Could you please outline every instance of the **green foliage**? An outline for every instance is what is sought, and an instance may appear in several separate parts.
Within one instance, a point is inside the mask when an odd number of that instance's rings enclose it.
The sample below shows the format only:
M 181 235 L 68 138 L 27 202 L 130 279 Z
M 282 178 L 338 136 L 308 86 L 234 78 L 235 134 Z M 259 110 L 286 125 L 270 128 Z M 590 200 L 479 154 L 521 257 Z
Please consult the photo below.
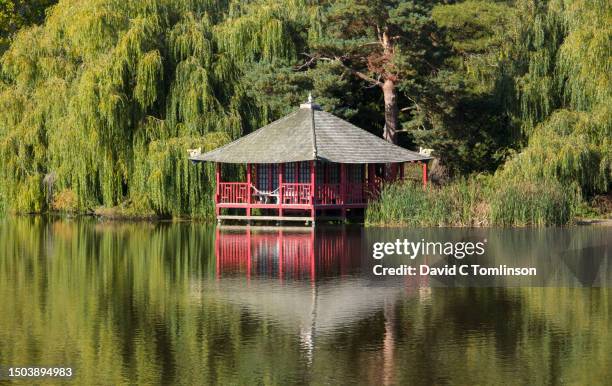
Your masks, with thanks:
M 445 43 L 452 48 L 444 65 L 430 81 L 432 91 L 420 95 L 420 101 L 414 111 L 415 119 L 403 125 L 411 132 L 418 144 L 426 148 L 433 148 L 436 155 L 452 174 L 463 175 L 479 171 L 493 171 L 503 162 L 509 151 L 517 145 L 519 134 L 511 114 L 515 100 L 513 82 L 508 73 L 508 64 L 504 53 L 507 48 L 507 31 L 516 21 L 516 10 L 506 2 L 469 0 L 452 4 L 438 5 L 432 10 L 432 17 L 445 33 Z
M 612 5 L 608 2 L 590 2 L 578 0 L 573 2 L 553 1 L 545 3 L 526 1 L 519 2 L 523 17 L 516 40 L 515 54 L 524 62 L 525 74 L 517 78 L 522 126 L 528 138 L 527 146 L 508 161 L 499 173 L 501 179 L 516 178 L 530 179 L 553 178 L 565 186 L 577 182 L 585 196 L 608 192 L 612 183 L 612 112 L 610 106 L 612 99 L 612 26 Z
M 45 194 L 44 177 L 56 175 L 52 192 L 70 191 L 76 195 L 76 211 L 86 211 L 101 206 L 111 207 L 128 203 L 164 215 L 208 216 L 212 214 L 210 195 L 213 189 L 210 167 L 192 166 L 187 159 L 187 148 L 212 149 L 262 124 L 240 81 L 241 70 L 229 53 L 220 49 L 228 45 L 228 25 L 213 24 L 228 11 L 224 2 L 210 2 L 205 5 L 181 1 L 124 2 L 113 0 L 92 0 L 84 2 L 63 1 L 51 11 L 45 25 L 21 31 L 2 59 L 2 70 L 5 80 L 0 89 L 0 147 L 2 195 L 10 210 L 21 212 L 38 212 L 50 209 L 53 198 Z
M 544 181 L 537 183 L 526 181 L 510 181 L 497 185 L 495 179 L 489 176 L 480 176 L 469 179 L 461 179 L 442 187 L 428 186 L 426 190 L 420 185 L 411 183 L 391 184 L 384 189 L 379 200 L 368 207 L 366 214 L 366 223 L 370 225 L 437 226 L 542 226 L 567 224 L 573 219 L 575 209 L 580 197 L 574 190 L 562 186 L 554 180 Z
M 56 0 L 2 0 L 0 3 L 0 52 L 3 52 L 8 45 L 15 32 L 22 28 L 32 24 L 39 24 L 44 20 L 46 8 L 58 2 Z
M 305 64 L 313 65 L 322 61 L 332 61 L 342 66 L 348 76 L 353 76 L 363 81 L 367 87 L 376 88 L 383 96 L 382 106 L 383 135 L 385 139 L 394 143 L 409 143 L 411 139 L 405 135 L 397 136 L 402 131 L 401 124 L 416 126 L 420 123 L 429 123 L 429 119 L 424 121 L 421 108 L 425 93 L 433 93 L 432 83 L 428 81 L 442 64 L 447 53 L 447 48 L 441 40 L 439 29 L 432 19 L 431 14 L 432 7 L 436 2 L 415 0 L 411 1 L 385 0 L 376 1 L 345 0 L 328 3 L 323 7 L 324 25 L 321 34 L 310 42 L 310 60 Z
M 468 180 L 462 179 L 451 184 L 440 187 L 429 185 L 425 190 L 421 185 L 409 182 L 398 184 L 390 184 L 383 189 L 379 200 L 369 205 L 366 214 L 366 223 L 370 225 L 383 225 L 390 226 L 397 225 L 420 226 L 477 226 L 489 224 L 489 218 L 488 207 L 484 199 L 486 186 L 486 181 L 473 179 Z
M 513 183 L 501 185 L 493 194 L 491 198 L 491 207 L 490 220 L 492 224 L 506 226 L 519 226 L 532 225 L 541 226 L 566 224 L 573 219 L 576 197 L 569 189 L 565 189 L 555 180 L 545 180 L 538 182 L 531 182 Z
M 390 78 L 395 84 L 398 119 L 406 134 L 400 137 L 402 145 L 430 147 L 452 174 L 463 175 L 481 171 L 496 172 L 489 184 L 500 188 L 510 181 L 530 185 L 545 180 L 565 186 L 578 186 L 585 199 L 610 191 L 612 176 L 612 51 L 612 4 L 602 0 L 547 0 L 433 2 L 388 0 L 306 1 L 147 0 L 136 2 L 113 0 L 63 0 L 49 9 L 45 24 L 19 29 L 1 60 L 0 103 L 0 209 L 21 212 L 45 212 L 58 202 L 63 210 L 90 211 L 100 207 L 119 207 L 166 216 L 210 216 L 213 182 L 211 166 L 190 165 L 186 148 L 212 149 L 287 113 L 312 91 L 325 108 L 380 136 L 389 114 L 379 88 L 367 86 Z M 473 204 L 454 203 L 449 207 L 431 209 L 437 214 L 426 222 L 431 224 L 468 222 L 459 209 Z M 32 10 L 31 22 L 40 23 L 46 2 L 3 2 L 4 6 Z M 443 195 L 472 182 L 458 182 L 440 193 L 442 202 L 452 202 Z M 394 43 L 385 46 L 377 27 L 382 26 Z M 8 8 L 0 8 L 0 23 L 5 23 Z

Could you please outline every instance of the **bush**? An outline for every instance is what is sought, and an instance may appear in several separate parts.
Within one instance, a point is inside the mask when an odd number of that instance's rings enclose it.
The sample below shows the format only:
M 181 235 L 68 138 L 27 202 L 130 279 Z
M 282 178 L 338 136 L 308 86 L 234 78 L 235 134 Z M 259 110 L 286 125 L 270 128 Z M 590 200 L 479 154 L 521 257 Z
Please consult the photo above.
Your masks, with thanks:
M 65 189 L 60 192 L 53 197 L 52 208 L 54 211 L 65 212 L 73 212 L 77 211 L 78 207 L 78 200 L 77 196 L 73 191 L 69 189 Z

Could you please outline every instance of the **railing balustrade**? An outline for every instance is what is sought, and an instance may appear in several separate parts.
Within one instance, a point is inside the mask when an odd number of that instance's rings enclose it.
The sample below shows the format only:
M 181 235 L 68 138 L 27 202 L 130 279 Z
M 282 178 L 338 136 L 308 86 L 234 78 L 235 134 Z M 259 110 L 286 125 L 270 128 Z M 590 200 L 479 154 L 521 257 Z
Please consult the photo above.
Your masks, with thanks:
M 340 184 L 320 184 L 315 186 L 315 200 L 316 204 L 329 205 L 337 205 L 342 204 L 342 200 L 340 192 Z
M 366 197 L 364 188 L 364 184 L 360 183 L 348 183 L 346 190 L 346 200 L 345 204 L 360 204 L 366 202 Z
M 298 204 L 303 205 L 311 205 L 311 183 L 283 183 L 281 187 L 281 196 L 283 205 L 294 205 Z
M 225 204 L 243 204 L 298 205 L 312 205 L 312 187 L 310 183 L 283 183 L 280 188 L 274 192 L 269 192 L 263 193 L 255 189 L 254 186 L 244 182 L 222 182 L 219 184 L 218 203 Z M 378 195 L 380 187 L 380 183 L 371 186 L 366 183 L 348 183 L 346 187 L 344 200 L 341 194 L 341 184 L 320 184 L 315 186 L 315 192 L 314 196 L 316 205 L 339 205 L 362 204 Z M 269 193 L 268 199 L 263 201 L 261 197 Z M 375 191 L 369 191 L 372 187 Z M 251 200 L 248 199 L 250 194 Z
M 219 203 L 248 203 L 248 199 L 251 189 L 247 183 L 235 182 L 223 182 L 219 184 Z

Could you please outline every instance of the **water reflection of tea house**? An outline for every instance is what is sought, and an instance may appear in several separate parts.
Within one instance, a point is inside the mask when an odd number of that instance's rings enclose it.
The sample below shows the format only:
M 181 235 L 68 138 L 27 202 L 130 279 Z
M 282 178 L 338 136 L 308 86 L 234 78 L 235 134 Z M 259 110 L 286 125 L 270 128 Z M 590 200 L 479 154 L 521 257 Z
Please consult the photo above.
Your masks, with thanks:
M 393 371 L 395 364 L 393 347 L 396 337 L 393 327 L 396 301 L 403 296 L 413 296 L 422 301 L 429 301 L 430 288 L 418 288 L 406 282 L 399 286 L 385 286 L 375 285 L 364 275 L 360 274 L 361 264 L 361 235 L 358 229 L 333 227 L 329 228 L 302 228 L 298 230 L 277 229 L 261 231 L 248 227 L 232 230 L 217 228 L 215 246 L 217 284 L 207 288 L 199 288 L 201 296 L 211 296 L 238 306 L 248 315 L 263 318 L 299 334 L 300 345 L 309 364 L 314 360 L 315 348 L 320 337 L 353 326 L 369 318 L 384 318 L 385 322 L 382 340 L 377 342 L 384 354 L 385 365 L 381 376 L 386 379 Z
M 348 273 L 358 265 L 360 241 L 350 230 L 337 228 L 323 229 L 325 237 L 317 237 L 317 231 L 312 228 L 280 228 L 272 230 L 259 231 L 249 227 L 235 230 L 225 230 L 217 229 L 215 247 L 217 277 L 242 275 L 284 279 L 299 280 L 303 279 L 314 280 L 319 276 L 344 275 Z

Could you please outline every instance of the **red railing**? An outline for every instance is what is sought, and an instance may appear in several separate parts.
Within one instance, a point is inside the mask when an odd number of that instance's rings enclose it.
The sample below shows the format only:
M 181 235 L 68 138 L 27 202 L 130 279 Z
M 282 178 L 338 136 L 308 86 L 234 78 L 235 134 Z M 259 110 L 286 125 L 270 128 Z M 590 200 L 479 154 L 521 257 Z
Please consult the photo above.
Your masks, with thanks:
M 267 193 L 257 192 L 252 185 L 242 182 L 219 182 L 218 204 L 249 204 L 249 194 L 251 197 L 250 204 L 291 205 L 312 205 L 312 191 L 310 183 L 283 183 L 280 189 L 273 193 Z M 345 195 L 343 200 L 342 193 L 342 189 L 340 184 L 320 184 L 315 186 L 315 203 L 318 205 L 341 205 L 362 204 L 377 196 L 380 188 L 379 184 L 371 185 L 359 183 L 348 183 L 345 188 Z M 268 199 L 264 202 L 261 198 L 264 194 L 269 194 Z
M 316 191 L 315 199 L 317 204 L 328 205 L 337 205 L 342 204 L 342 201 L 340 191 L 340 184 L 324 184 L 320 185 L 316 185 L 315 191 Z
M 235 182 L 224 182 L 219 184 L 219 192 L 218 203 L 248 203 L 248 199 L 250 192 L 250 188 L 247 183 Z
M 361 204 L 366 202 L 366 197 L 365 193 L 364 184 L 360 183 L 348 183 L 346 189 L 346 204 Z
M 283 183 L 281 189 L 282 205 L 294 205 L 298 204 L 305 205 L 311 205 L 311 185 L 308 183 Z

